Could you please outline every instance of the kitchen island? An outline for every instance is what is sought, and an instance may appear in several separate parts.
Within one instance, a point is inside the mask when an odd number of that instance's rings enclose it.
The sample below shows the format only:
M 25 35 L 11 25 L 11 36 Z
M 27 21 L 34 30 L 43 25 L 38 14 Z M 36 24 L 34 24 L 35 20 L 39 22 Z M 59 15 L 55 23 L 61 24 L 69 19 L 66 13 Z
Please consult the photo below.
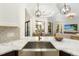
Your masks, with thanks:
M 57 50 L 65 52 L 75 56 L 79 56 L 79 41 L 78 40 L 74 40 L 66 38 L 65 38 L 61 41 L 60 42 L 55 40 L 54 37 L 40 37 L 43 38 L 39 41 L 46 41 L 44 42 L 48 41 L 46 42 L 51 42 Z M 25 45 L 27 43 L 32 41 L 36 42 L 34 41 L 38 41 L 38 37 L 26 37 L 26 38 L 18 40 L 12 41 L 13 42 L 1 43 L 0 46 L 0 55 L 2 55 L 12 51 L 15 51 L 22 50 L 22 49 Z

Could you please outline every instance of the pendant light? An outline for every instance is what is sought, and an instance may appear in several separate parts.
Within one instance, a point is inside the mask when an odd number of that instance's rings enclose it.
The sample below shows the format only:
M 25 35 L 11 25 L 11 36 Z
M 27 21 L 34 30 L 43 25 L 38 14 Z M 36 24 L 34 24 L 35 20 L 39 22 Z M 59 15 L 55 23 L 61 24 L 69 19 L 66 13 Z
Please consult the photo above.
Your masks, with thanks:
M 70 6 L 65 3 L 64 4 L 62 8 L 60 8 L 60 13 L 63 14 L 68 14 L 71 10 Z
M 41 11 L 39 9 L 39 3 L 37 3 L 37 10 L 35 11 L 35 15 L 36 17 L 40 17 L 41 15 Z

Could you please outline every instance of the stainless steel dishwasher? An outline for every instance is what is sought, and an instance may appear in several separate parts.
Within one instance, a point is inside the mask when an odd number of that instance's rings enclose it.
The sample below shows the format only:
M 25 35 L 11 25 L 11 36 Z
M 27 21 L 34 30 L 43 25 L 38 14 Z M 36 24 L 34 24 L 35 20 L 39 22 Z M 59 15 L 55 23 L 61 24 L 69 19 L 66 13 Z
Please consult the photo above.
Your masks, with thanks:
M 52 42 L 45 42 L 42 41 L 38 42 L 29 42 L 24 46 L 22 50 L 18 51 L 18 55 L 21 56 L 59 56 L 59 51 L 50 43 Z

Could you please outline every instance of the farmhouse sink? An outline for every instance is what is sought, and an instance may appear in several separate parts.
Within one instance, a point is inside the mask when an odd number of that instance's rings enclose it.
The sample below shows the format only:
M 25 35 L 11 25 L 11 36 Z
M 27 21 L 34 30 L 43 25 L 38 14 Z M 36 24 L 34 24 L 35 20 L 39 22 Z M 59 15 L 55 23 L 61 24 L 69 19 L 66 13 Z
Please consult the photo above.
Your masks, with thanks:
M 44 41 L 35 42 L 31 41 L 33 42 L 28 42 L 23 48 L 23 49 L 18 52 L 18 55 L 21 56 L 58 56 L 59 55 L 59 51 L 50 43 L 52 42 L 42 42 Z
M 22 48 L 26 49 L 24 48 L 29 49 L 49 49 L 56 48 L 50 43 L 52 42 L 43 42 L 39 41 L 41 42 L 29 42 Z

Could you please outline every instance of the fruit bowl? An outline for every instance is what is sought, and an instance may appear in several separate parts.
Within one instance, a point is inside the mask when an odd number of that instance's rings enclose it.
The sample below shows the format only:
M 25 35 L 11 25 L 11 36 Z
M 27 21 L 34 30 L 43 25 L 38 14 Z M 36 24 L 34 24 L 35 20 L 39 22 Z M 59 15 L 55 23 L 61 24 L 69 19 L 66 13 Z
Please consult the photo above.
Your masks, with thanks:
M 57 34 L 56 33 L 54 37 L 56 41 L 62 41 L 63 39 L 63 35 L 58 33 Z
M 62 41 L 64 39 L 62 38 L 55 37 L 55 40 L 58 41 Z

